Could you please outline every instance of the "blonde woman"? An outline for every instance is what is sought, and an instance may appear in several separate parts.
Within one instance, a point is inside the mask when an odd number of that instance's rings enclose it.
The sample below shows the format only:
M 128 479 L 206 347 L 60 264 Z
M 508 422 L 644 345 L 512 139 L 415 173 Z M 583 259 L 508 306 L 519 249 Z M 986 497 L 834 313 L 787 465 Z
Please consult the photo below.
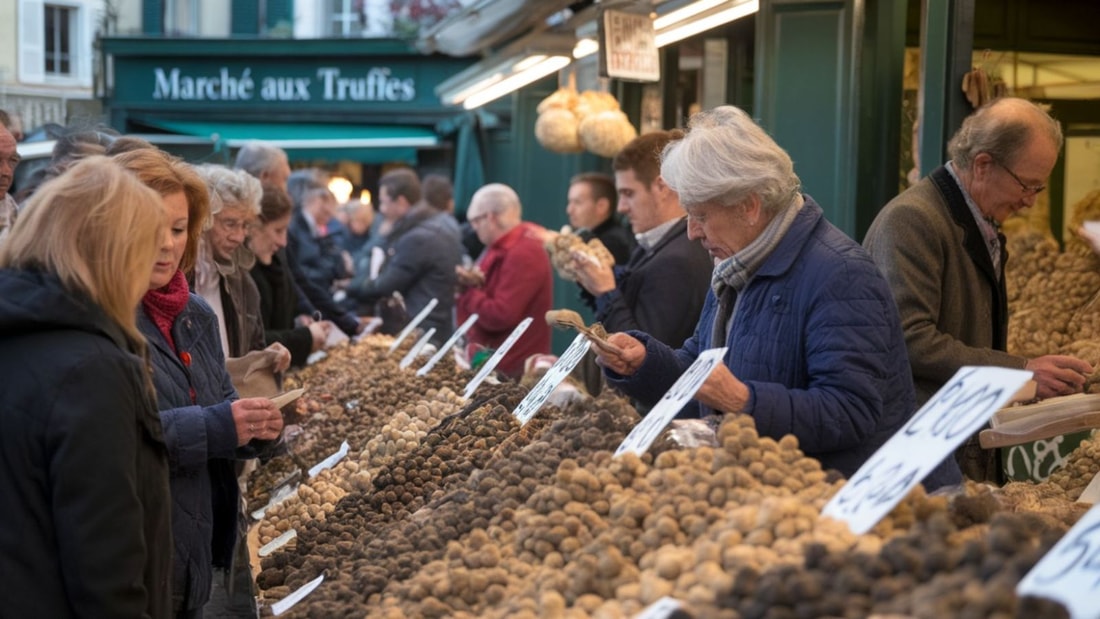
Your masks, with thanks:
M 157 194 L 105 157 L 91 157 L 37 189 L 0 252 L 0 406 L 0 501 L 4 506 L 0 524 L 0 572 L 6 576 L 0 599 L 4 614 L 16 617 L 167 617 L 171 609 L 171 555 L 168 459 L 147 364 L 145 339 L 137 328 L 134 311 L 144 294 L 162 235 L 164 216 Z

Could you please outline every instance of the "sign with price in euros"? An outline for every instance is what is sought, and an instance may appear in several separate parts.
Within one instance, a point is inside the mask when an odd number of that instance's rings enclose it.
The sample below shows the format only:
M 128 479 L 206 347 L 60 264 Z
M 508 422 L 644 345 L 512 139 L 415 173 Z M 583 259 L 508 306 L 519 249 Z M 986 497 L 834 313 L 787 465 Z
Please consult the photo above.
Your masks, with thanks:
M 1012 399 L 1015 394 L 1032 376 L 1032 372 L 1002 368 L 966 366 L 960 369 L 951 380 L 914 414 L 907 424 L 885 443 L 848 481 L 824 508 L 822 514 L 845 522 L 856 535 L 866 533 L 937 466 L 947 457 L 951 457 L 956 448 L 985 424 L 994 413 Z
M 496 367 L 511 348 L 518 340 L 533 322 L 532 317 L 527 317 L 516 327 L 508 337 L 497 349 L 487 362 L 485 362 L 479 371 L 471 381 L 467 384 L 463 394 L 463 399 L 469 399 L 480 385 Z
M 547 400 L 552 392 L 579 363 L 587 352 L 589 348 L 589 342 L 585 334 L 579 334 L 564 353 L 544 375 L 517 406 L 513 414 L 522 427 L 531 419 Z
M 1016 591 L 1018 595 L 1032 595 L 1056 600 L 1065 606 L 1073 619 L 1100 619 L 1100 507 L 1092 507 L 1063 537 L 1018 584 Z
M 630 433 L 616 451 L 614 456 L 619 456 L 624 453 L 631 452 L 641 456 L 686 403 L 691 399 L 722 360 L 728 348 L 724 347 L 703 351 L 674 384 L 671 388 Z

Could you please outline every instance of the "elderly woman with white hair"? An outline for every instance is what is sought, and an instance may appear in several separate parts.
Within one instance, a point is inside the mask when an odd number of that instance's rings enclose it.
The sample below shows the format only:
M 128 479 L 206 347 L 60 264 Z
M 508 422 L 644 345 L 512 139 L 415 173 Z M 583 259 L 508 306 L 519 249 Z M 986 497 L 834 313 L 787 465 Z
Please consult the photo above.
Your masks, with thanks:
M 743 110 L 727 105 L 693 116 L 684 139 L 669 144 L 662 154 L 661 177 L 677 193 L 689 217 L 688 236 L 701 242 L 715 260 L 711 289 L 693 336 L 677 351 L 640 332 L 612 334 L 611 341 L 623 349 L 622 356 L 600 355 L 610 383 L 643 403 L 655 404 L 702 351 L 727 345 L 724 363 L 711 374 L 682 415 L 745 414 L 752 416 L 762 437 L 796 436 L 804 453 L 849 477 L 908 420 L 915 409 L 915 395 L 898 313 L 888 286 L 862 247 L 825 219 L 821 206 L 802 192 L 790 158 Z M 929 489 L 961 480 L 950 458 L 924 480 Z

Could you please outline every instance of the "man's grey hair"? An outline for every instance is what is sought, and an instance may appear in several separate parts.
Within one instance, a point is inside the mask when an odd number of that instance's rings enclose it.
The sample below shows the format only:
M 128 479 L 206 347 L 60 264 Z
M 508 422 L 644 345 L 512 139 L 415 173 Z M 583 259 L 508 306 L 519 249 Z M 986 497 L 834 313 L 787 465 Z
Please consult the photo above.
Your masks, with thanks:
M 1008 97 L 996 99 L 984 105 L 965 119 L 948 144 L 948 154 L 955 166 L 965 169 L 971 169 L 975 157 L 984 152 L 1003 165 L 1012 166 L 1022 151 L 1038 136 L 1045 135 L 1055 146 L 1056 150 L 1061 150 L 1064 138 L 1060 124 L 1040 107 L 1024 99 Z
M 678 194 L 681 204 L 687 207 L 709 204 L 732 206 L 755 194 L 759 197 L 763 211 L 771 216 L 787 207 L 800 190 L 800 180 L 794 172 L 792 158 L 747 114 L 735 106 L 722 106 L 693 115 L 683 138 L 669 143 L 661 153 L 661 176 L 669 187 Z
M 243 145 L 237 153 L 234 168 L 243 170 L 258 178 L 266 172 L 270 171 L 280 162 L 286 159 L 287 155 L 283 149 L 261 141 L 249 141 Z
M 296 209 L 300 209 L 305 202 L 308 195 L 320 189 L 327 189 L 328 174 L 322 170 L 315 168 L 297 169 L 289 175 L 287 182 L 287 191 L 291 198 Z
M 492 183 L 484 186 L 477 190 L 471 199 L 471 203 L 478 203 L 484 205 L 484 213 L 492 212 L 500 214 L 513 210 L 518 217 L 522 215 L 522 206 L 518 195 L 510 186 L 500 183 Z

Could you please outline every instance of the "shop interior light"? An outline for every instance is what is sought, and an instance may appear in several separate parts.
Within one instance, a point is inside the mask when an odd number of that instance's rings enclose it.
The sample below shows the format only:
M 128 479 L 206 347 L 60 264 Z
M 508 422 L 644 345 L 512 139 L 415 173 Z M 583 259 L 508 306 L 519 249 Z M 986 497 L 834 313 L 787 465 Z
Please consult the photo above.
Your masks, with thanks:
M 599 50 L 599 44 L 595 39 L 589 38 L 580 38 L 574 47 L 572 54 L 575 59 L 580 59 L 591 55 Z
M 366 189 L 361 189 L 359 200 L 362 205 L 367 206 L 371 205 L 372 198 L 370 190 Z
M 352 182 L 346 178 L 335 176 L 329 180 L 327 187 L 336 199 L 338 204 L 345 204 L 349 201 L 353 188 Z
M 700 0 L 655 18 L 653 22 L 655 30 L 661 30 L 680 23 L 703 12 L 722 4 L 727 4 L 730 0 Z
M 547 76 L 569 65 L 572 61 L 571 56 L 555 55 L 556 56 L 543 57 L 540 61 L 513 75 L 482 90 L 471 95 L 462 102 L 463 107 L 467 109 L 474 109 L 499 98 Z
M 446 105 L 460 105 L 467 109 L 473 109 L 499 98 L 565 67 L 572 62 L 572 50 L 577 41 L 575 35 L 540 33 L 526 38 L 509 45 L 438 85 L 434 91 Z
M 759 0 L 750 0 L 733 3 L 729 1 L 715 3 L 708 0 L 703 0 L 695 4 L 707 3 L 711 6 L 695 12 L 681 21 L 663 29 L 658 28 L 656 34 L 656 44 L 659 48 L 717 27 L 754 13 L 759 10 Z M 671 16 L 680 11 L 684 11 L 694 8 L 694 4 L 672 12 L 663 17 Z

